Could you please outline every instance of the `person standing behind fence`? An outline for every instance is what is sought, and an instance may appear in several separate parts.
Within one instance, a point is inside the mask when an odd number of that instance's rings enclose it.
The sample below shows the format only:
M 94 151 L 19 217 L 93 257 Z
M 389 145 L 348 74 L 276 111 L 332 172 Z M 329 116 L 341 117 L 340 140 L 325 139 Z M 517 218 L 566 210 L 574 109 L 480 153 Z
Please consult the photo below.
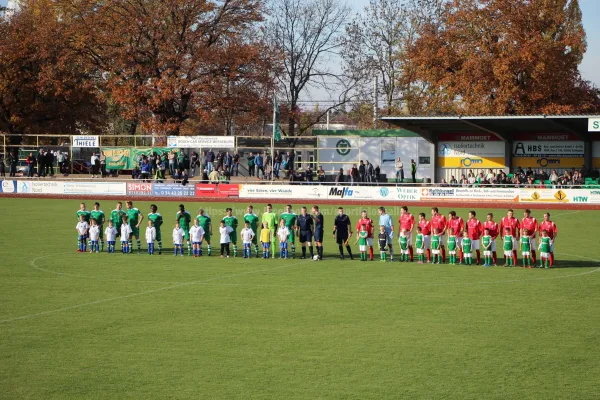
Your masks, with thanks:
M 102 177 L 106 176 L 107 175 L 106 166 L 106 157 L 104 152 L 101 152 L 99 158 L 100 162 L 101 172 Z
M 46 170 L 46 174 L 52 176 L 54 175 L 53 171 L 53 167 L 55 158 L 54 154 L 55 153 L 50 150 L 47 151 Z
M 206 154 L 206 161 L 207 165 L 206 165 L 209 175 L 212 171 L 214 166 L 213 163 L 215 159 L 215 155 L 213 151 L 210 149 L 209 149 Z
M 233 155 L 232 158 L 232 166 L 231 175 L 233 176 L 235 172 L 235 174 L 236 178 L 239 174 L 239 171 L 240 157 L 237 150 L 235 150 Z
M 251 177 L 255 175 L 255 170 L 254 161 L 255 157 L 252 152 L 249 152 L 248 159 L 248 176 Z
M 358 169 L 360 182 L 365 182 L 365 180 L 366 168 L 363 160 L 360 160 Z M 358 228 L 357 231 L 359 230 Z
M 274 177 L 278 179 L 279 179 L 279 171 L 281 167 L 282 161 L 282 156 L 280 152 L 278 151 L 275 152 L 273 169 Z
M 224 157 L 224 163 L 226 172 L 227 170 L 227 175 L 230 176 L 233 174 L 233 158 L 230 153 L 231 152 L 227 151 Z
M 26 162 L 28 167 L 27 170 L 27 176 L 29 177 L 33 177 L 34 172 L 35 158 L 33 155 L 33 153 L 29 153 L 29 154 L 26 158 Z
M 0 158 L 0 177 L 5 177 L 5 166 L 4 159 L 2 158 Z
M 372 182 L 374 177 L 374 168 L 372 164 L 371 164 L 369 160 L 366 160 L 366 167 L 365 165 L 366 170 L 367 182 Z
M 9 172 L 9 177 L 15 177 L 16 175 L 16 170 L 18 162 L 18 160 L 16 156 L 15 155 L 14 151 L 11 151 L 8 158 Z
M 256 166 L 256 177 L 260 179 L 262 175 L 263 179 L 264 177 L 265 172 L 264 170 L 264 160 L 263 156 L 259 153 L 257 153 L 256 158 L 255 156 L 254 162 Z
M 404 177 L 403 162 L 402 162 L 400 157 L 398 157 L 395 164 L 396 172 L 396 183 L 401 183 L 404 181 Z
M 413 158 L 412 160 L 411 158 L 411 172 L 413 183 L 416 183 L 416 179 L 417 165 Z
M 170 153 L 169 151 L 168 158 L 169 173 L 172 177 L 175 173 L 175 168 L 176 170 L 175 163 L 175 155 L 174 151 L 171 151 Z

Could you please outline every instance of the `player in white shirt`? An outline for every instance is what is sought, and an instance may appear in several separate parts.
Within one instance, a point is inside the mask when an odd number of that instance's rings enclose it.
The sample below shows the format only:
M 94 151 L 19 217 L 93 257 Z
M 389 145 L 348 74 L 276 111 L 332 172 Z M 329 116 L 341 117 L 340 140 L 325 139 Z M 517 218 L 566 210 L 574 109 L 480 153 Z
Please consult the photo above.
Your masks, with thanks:
M 219 229 L 220 235 L 221 253 L 221 257 L 225 257 L 229 258 L 229 251 L 230 235 L 233 231 L 233 230 L 230 226 L 226 226 L 224 221 L 222 220 L 221 219 Z
M 251 248 L 252 242 L 255 236 L 255 235 L 254 231 L 250 228 L 249 220 L 245 222 L 245 227 L 241 230 L 240 234 L 243 245 L 244 250 L 244 254 L 243 258 L 250 258 L 251 256 Z
M 177 256 L 178 252 L 180 253 L 180 256 L 183 256 L 183 241 L 185 236 L 185 232 L 180 226 L 179 222 L 176 222 L 175 227 L 173 230 L 172 234 L 174 247 L 174 256 Z
M 201 244 L 203 240 L 205 232 L 201 226 L 200 227 L 198 219 L 194 219 L 194 225 L 190 229 L 190 238 L 192 242 L 193 250 L 193 256 L 198 257 L 202 256 L 202 249 Z
M 146 229 L 145 233 L 145 237 L 148 247 L 148 254 L 153 256 L 154 252 L 154 246 L 156 238 L 156 229 L 153 225 L 153 221 L 149 220 L 148 222 L 148 226 Z
M 109 220 L 107 228 L 105 230 L 105 236 L 107 241 L 108 247 L 108 253 L 114 253 L 116 240 L 117 231 L 113 224 L 113 220 Z
M 290 232 L 288 228 L 285 226 L 285 222 L 282 218 L 280 221 L 280 225 L 278 229 L 276 234 L 279 240 L 280 244 L 280 259 L 285 259 L 288 255 L 288 240 Z
M 79 245 L 78 252 L 87 252 L 87 239 L 88 235 L 89 225 L 85 220 L 84 215 L 80 215 L 80 220 L 76 226 L 76 229 L 78 233 L 78 241 Z
M 121 245 L 122 253 L 125 254 L 129 254 L 130 249 L 129 240 L 130 236 L 133 232 L 131 227 L 128 222 L 128 218 L 125 214 L 122 218 L 122 222 L 120 235 L 121 239 Z
M 97 254 L 99 251 L 99 244 L 100 228 L 96 223 L 95 219 L 91 219 L 91 225 L 88 232 L 91 244 L 90 249 L 90 253 L 96 252 Z

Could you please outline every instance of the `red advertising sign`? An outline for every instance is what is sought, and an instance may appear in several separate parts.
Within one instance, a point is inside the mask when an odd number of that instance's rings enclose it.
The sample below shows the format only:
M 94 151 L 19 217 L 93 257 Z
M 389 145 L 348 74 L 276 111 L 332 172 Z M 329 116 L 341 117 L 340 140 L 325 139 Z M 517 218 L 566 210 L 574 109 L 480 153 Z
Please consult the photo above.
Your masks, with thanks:
M 239 197 L 239 185 L 235 184 L 226 184 L 222 183 L 217 185 L 215 184 L 196 184 L 196 197 L 216 197 L 220 198 L 235 197 Z
M 497 141 L 501 140 L 496 136 L 492 134 L 467 134 L 469 133 L 462 134 L 456 133 L 458 134 L 452 133 L 442 133 L 438 136 L 440 141 L 471 141 L 478 142 L 493 141 Z
M 152 195 L 152 183 L 144 183 L 131 182 L 127 183 L 127 194 L 129 195 L 148 196 Z

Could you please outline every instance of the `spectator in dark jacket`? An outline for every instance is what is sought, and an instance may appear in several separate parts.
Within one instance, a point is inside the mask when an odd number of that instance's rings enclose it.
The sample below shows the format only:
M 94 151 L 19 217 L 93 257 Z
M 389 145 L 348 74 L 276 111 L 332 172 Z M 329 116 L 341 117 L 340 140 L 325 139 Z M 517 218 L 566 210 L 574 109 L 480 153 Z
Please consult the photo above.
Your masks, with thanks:
M 33 154 L 34 153 L 29 153 L 29 154 L 26 158 L 26 162 L 28 167 L 27 172 L 27 176 L 29 177 L 33 177 L 34 175 L 34 171 L 36 160 Z
M 366 168 L 364 163 L 363 160 L 360 160 L 358 169 L 360 182 L 365 182 L 365 180 Z
M 206 170 L 207 168 L 209 175 L 210 173 L 214 167 L 215 155 L 213 151 L 212 150 L 208 150 L 206 153 Z

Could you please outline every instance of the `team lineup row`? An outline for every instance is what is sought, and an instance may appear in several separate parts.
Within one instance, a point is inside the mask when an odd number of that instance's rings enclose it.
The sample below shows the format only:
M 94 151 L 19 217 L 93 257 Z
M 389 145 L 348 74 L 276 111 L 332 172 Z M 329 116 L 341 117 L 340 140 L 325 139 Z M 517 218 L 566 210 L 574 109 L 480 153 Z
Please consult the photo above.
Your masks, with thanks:
M 423 212 L 419 214 L 417 222 L 406 206 L 402 206 L 398 224 L 398 241 L 400 252 L 400 261 L 414 261 L 413 246 L 413 233 L 418 262 L 446 263 L 446 251 L 450 264 L 473 263 L 473 252 L 478 265 L 481 261 L 481 249 L 484 254 L 484 266 L 497 265 L 496 240 L 501 235 L 505 266 L 517 265 L 517 249 L 521 250 L 524 267 L 536 265 L 536 249 L 541 250 L 540 258 L 544 267 L 552 267 L 554 260 L 554 244 L 558 231 L 548 212 L 544 214 L 541 224 L 531 214 L 531 210 L 525 210 L 523 219 L 519 221 L 509 209 L 498 225 L 492 213 L 487 214 L 484 224 L 477 219 L 475 211 L 470 211 L 467 222 L 450 210 L 447 218 L 439 212 L 437 207 L 432 207 L 430 221 Z M 307 257 L 307 247 L 311 258 L 319 260 L 323 259 L 324 219 L 317 206 L 313 206 L 309 215 L 307 207 L 301 207 L 301 214 L 294 214 L 291 204 L 286 206 L 286 211 L 279 216 L 273 210 L 272 204 L 268 204 L 260 219 L 254 212 L 253 206 L 249 205 L 243 219 L 243 226 L 238 235 L 238 220 L 232 213 L 232 208 L 226 208 L 226 214 L 219 222 L 221 256 L 229 257 L 231 243 L 234 257 L 238 255 L 238 237 L 243 245 L 243 257 L 250 258 L 253 246 L 255 256 L 259 257 L 259 241 L 263 258 L 275 257 L 275 249 L 278 242 L 280 258 L 295 258 L 296 238 L 301 243 L 302 259 Z M 78 251 L 86 252 L 89 245 L 91 252 L 103 251 L 105 235 L 109 253 L 115 253 L 116 237 L 120 237 L 122 253 L 133 253 L 133 237 L 137 242 L 138 255 L 141 251 L 140 228 L 145 216 L 127 200 L 125 210 L 118 201 L 108 220 L 97 202 L 89 212 L 83 202 L 77 212 Z M 333 224 L 333 237 L 337 244 L 341 259 L 345 259 L 344 246 L 350 258 L 354 259 L 349 240 L 355 235 L 355 244 L 359 244 L 361 261 L 374 260 L 373 239 L 377 236 L 381 261 L 394 261 L 394 243 L 395 223 L 383 206 L 378 209 L 379 218 L 377 226 L 364 210 L 355 226 L 354 234 L 350 219 L 344 212 L 340 206 Z M 213 233 L 211 218 L 201 208 L 194 219 L 181 203 L 175 217 L 173 235 L 174 255 L 183 255 L 184 242 L 187 242 L 188 256 L 202 257 L 202 246 L 205 241 L 208 256 L 212 254 L 211 238 Z M 154 204 L 150 208 L 145 236 L 149 255 L 155 254 L 155 241 L 158 245 L 158 254 L 162 254 L 162 241 L 161 228 L 164 219 Z M 540 236 L 540 244 L 536 247 L 538 232 Z M 313 245 L 317 248 L 315 256 Z

